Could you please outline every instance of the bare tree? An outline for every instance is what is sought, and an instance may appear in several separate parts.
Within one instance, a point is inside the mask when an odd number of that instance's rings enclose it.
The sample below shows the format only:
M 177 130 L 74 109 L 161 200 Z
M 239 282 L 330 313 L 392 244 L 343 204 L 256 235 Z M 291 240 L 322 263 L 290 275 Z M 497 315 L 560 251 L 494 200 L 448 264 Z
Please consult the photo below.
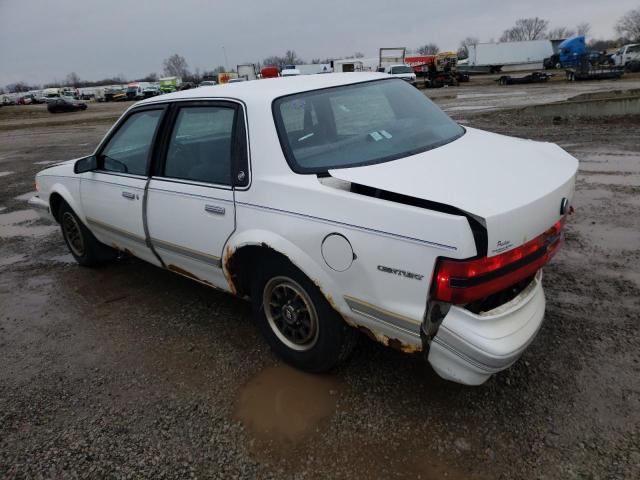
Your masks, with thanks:
M 634 41 L 640 41 L 640 8 L 637 8 L 628 12 L 618 20 L 615 27 L 618 34 L 622 37 L 628 38 Z
M 315 58 L 311 60 L 311 64 L 319 64 L 321 63 L 321 59 L 319 58 Z
M 419 55 L 433 55 L 437 54 L 440 50 L 438 46 L 434 43 L 428 43 L 417 48 L 416 51 Z
M 158 81 L 158 77 L 157 73 L 153 72 L 148 74 L 147 75 L 139 80 L 139 81 L 148 82 L 156 82 Z
M 296 52 L 293 50 L 287 50 L 284 56 L 285 64 L 291 64 L 293 65 L 298 64 L 302 64 L 303 60 L 297 56 Z
M 358 51 L 353 54 L 352 58 L 364 58 L 364 53 Z
M 457 52 L 459 58 L 463 59 L 468 58 L 469 55 L 468 50 L 469 45 L 475 45 L 479 42 L 478 38 L 472 37 L 467 37 L 460 42 L 460 46 Z
M 523 18 L 516 21 L 515 26 L 509 29 L 505 30 L 500 38 L 501 42 L 536 40 L 544 38 L 549 22 L 538 17 L 534 17 L 530 18 Z
M 183 78 L 189 76 L 188 66 L 187 62 L 185 58 L 177 54 L 173 54 L 168 58 L 163 61 L 163 71 L 164 75 L 169 76 L 175 76 Z
M 576 26 L 576 34 L 582 36 L 588 36 L 591 30 L 591 26 L 590 23 L 586 22 L 582 22 Z
M 80 85 L 81 81 L 80 77 L 79 76 L 76 72 L 71 72 L 71 73 L 67 75 L 65 84 L 72 87 L 76 87 Z
M 575 31 L 567 27 L 562 26 L 553 28 L 547 32 L 546 37 L 550 40 L 555 40 L 566 39 L 575 36 Z
M 28 92 L 31 88 L 27 83 L 23 81 L 20 81 L 15 83 L 6 85 L 5 89 L 6 87 L 7 92 L 12 93 Z

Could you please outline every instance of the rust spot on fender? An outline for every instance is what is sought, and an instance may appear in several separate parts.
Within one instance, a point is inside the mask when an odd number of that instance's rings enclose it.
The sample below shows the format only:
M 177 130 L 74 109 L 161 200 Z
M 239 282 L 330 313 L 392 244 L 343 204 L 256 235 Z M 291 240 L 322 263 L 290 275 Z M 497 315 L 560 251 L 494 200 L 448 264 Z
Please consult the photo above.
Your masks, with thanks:
M 399 339 L 391 338 L 379 333 L 375 333 L 365 326 L 359 325 L 358 328 L 361 331 L 371 339 L 380 343 L 386 346 L 405 353 L 416 353 L 422 351 L 422 347 L 409 344 L 402 343 Z
M 198 277 L 192 273 L 182 268 L 172 264 L 167 265 L 167 269 L 173 272 L 192 279 L 203 284 L 214 287 L 211 283 Z
M 230 291 L 233 295 L 237 295 L 237 291 L 231 270 L 231 260 L 235 252 L 235 248 L 233 248 L 229 245 L 227 245 L 223 257 L 223 262 L 222 267 L 223 273 L 228 284 Z

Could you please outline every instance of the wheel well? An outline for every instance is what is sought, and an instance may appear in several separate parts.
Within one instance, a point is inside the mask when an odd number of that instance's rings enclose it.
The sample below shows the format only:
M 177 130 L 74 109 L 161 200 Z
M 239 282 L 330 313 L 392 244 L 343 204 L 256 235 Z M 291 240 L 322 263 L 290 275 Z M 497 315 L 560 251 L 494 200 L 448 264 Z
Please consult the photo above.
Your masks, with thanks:
M 225 269 L 228 273 L 233 288 L 238 296 L 249 296 L 251 288 L 251 278 L 252 270 L 258 268 L 268 260 L 276 258 L 287 262 L 292 263 L 287 256 L 277 251 L 266 244 L 260 245 L 250 245 L 242 247 L 235 251 L 232 256 L 225 261 Z
M 63 197 L 59 194 L 54 192 L 50 196 L 49 202 L 50 206 L 51 213 L 55 220 L 59 222 L 59 218 L 58 218 L 60 206 L 63 201 Z

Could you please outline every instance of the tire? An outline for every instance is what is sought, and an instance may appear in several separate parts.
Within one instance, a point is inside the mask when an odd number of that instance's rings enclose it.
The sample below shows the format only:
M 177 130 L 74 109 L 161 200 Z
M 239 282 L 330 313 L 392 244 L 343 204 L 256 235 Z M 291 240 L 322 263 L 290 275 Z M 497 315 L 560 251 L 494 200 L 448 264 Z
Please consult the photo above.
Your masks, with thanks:
M 274 352 L 286 362 L 299 369 L 309 372 L 318 373 L 330 370 L 348 358 L 356 343 L 358 332 L 347 325 L 341 317 L 332 307 L 316 285 L 312 282 L 298 269 L 285 259 L 271 258 L 261 264 L 260 272 L 256 272 L 252 280 L 251 294 L 254 317 L 262 334 Z
M 60 224 L 63 237 L 70 252 L 79 265 L 91 267 L 113 260 L 117 257 L 117 251 L 99 242 L 66 202 L 62 201 L 59 210 L 58 217 Z

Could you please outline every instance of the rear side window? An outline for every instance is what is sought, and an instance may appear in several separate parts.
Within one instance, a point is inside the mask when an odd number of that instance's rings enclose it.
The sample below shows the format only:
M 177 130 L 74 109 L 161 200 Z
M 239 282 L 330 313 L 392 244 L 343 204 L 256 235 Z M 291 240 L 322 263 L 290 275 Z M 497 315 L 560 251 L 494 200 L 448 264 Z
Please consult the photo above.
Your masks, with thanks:
M 384 162 L 412 155 L 449 143 L 464 134 L 464 129 L 454 122 L 421 92 L 401 79 L 387 79 L 301 93 L 279 98 L 274 101 L 273 109 L 277 130 L 284 153 L 291 168 L 297 173 L 326 173 L 329 169 L 347 168 Z
M 103 170 L 140 175 L 146 175 L 146 169 L 154 138 L 163 110 L 148 110 L 134 113 L 127 118 L 124 123 L 111 138 L 100 154 Z
M 197 106 L 193 107 L 183 107 L 179 109 L 173 130 L 170 137 L 165 163 L 164 176 L 172 178 L 224 185 L 231 185 L 232 156 L 235 109 L 230 107 L 212 106 Z

